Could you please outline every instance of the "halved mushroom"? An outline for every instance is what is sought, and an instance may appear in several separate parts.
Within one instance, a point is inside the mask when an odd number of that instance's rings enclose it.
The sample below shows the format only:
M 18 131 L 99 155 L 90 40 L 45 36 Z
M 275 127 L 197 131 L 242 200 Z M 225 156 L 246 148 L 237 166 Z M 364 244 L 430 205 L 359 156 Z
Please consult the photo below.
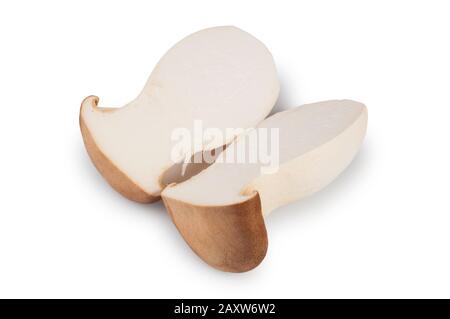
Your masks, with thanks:
M 363 104 L 348 100 L 335 100 L 306 105 L 275 114 L 228 146 L 215 163 L 197 175 L 182 183 L 169 185 L 162 193 L 164 203 L 176 226 L 190 247 L 205 261 L 212 266 L 224 271 L 237 272 L 247 271 L 257 266 L 263 259 L 266 253 L 268 242 L 264 220 L 264 216 L 276 208 L 319 191 L 337 177 L 349 164 L 357 152 L 365 135 L 367 124 L 367 109 Z M 246 154 L 246 162 L 237 163 L 235 154 L 244 153 L 249 154 L 257 148 L 262 148 L 272 131 L 278 129 L 279 144 L 270 151 L 278 154 L 278 171 L 271 168 L 259 157 L 256 162 L 251 162 Z M 252 139 L 256 133 L 259 141 L 256 147 Z
M 137 98 L 120 109 L 98 108 L 98 97 L 88 96 L 82 103 L 80 113 L 80 126 L 86 148 L 94 164 L 107 181 L 120 193 L 130 199 L 140 202 L 151 202 L 158 199 L 163 186 L 161 180 L 164 173 L 176 164 L 171 155 L 172 144 L 171 135 L 175 128 L 185 128 L 192 131 L 195 120 L 201 120 L 203 127 L 224 130 L 230 127 L 253 127 L 266 117 L 274 105 L 280 89 L 272 56 L 263 43 L 244 31 L 234 27 L 216 27 L 197 32 L 180 41 L 165 54 L 154 69 L 144 88 Z M 195 144 L 186 156 L 220 147 L 219 142 L 212 141 L 207 144 Z M 229 143 L 235 136 L 227 136 L 223 144 Z

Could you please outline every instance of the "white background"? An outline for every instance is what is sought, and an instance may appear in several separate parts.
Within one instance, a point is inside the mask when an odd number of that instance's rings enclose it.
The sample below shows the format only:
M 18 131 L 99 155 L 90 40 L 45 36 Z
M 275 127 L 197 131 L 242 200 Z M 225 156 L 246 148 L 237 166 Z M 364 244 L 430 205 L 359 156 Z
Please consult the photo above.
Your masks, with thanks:
M 450 150 L 450 10 L 448 1 L 230 1 L 76 1 L 1 1 L 0 6 L 0 289 L 0 297 L 297 297 L 450 297 Z M 99 95 L 101 106 L 121 106 L 136 96 L 160 57 L 176 42 L 192 32 L 215 25 L 235 25 L 251 33 L 265 43 L 276 60 L 282 89 L 276 110 L 327 99 L 348 98 L 364 102 L 369 110 L 368 134 L 360 153 L 345 173 L 326 189 L 312 197 L 277 210 L 268 217 L 269 251 L 263 263 L 253 271 L 241 274 L 222 273 L 207 266 L 190 250 L 176 230 L 161 204 L 143 205 L 130 202 L 112 190 L 96 171 L 85 152 L 78 126 L 79 104 L 89 94 Z

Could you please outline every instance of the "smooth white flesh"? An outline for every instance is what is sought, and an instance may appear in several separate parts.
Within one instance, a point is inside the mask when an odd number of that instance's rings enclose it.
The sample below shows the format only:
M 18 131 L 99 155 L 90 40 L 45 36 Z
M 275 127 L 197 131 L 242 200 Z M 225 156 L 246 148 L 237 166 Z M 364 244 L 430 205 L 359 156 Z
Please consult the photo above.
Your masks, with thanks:
M 162 192 L 163 196 L 195 205 L 208 206 L 224 206 L 242 202 L 250 198 L 254 191 L 259 192 L 263 213 L 266 215 L 275 208 L 309 195 L 323 188 L 341 173 L 351 161 L 357 152 L 365 135 L 367 124 L 367 109 L 363 104 L 348 100 L 333 100 L 306 105 L 275 114 L 263 121 L 257 128 L 279 128 L 279 169 L 273 174 L 261 174 L 261 167 L 265 165 L 261 162 L 253 163 L 227 163 L 225 157 L 232 148 L 238 149 L 242 143 L 248 151 L 249 146 L 248 139 L 250 135 L 241 136 L 218 157 L 218 161 L 199 174 L 180 184 L 169 186 Z
M 201 120 L 204 128 L 217 128 L 225 132 L 226 127 L 243 128 L 253 127 L 265 118 L 275 103 L 280 90 L 275 67 L 271 54 L 261 42 L 249 34 L 235 27 L 216 27 L 197 32 L 180 41 L 165 54 L 154 69 L 145 86 L 137 98 L 125 106 L 110 112 L 103 112 L 96 107 L 93 98 L 85 100 L 81 113 L 86 125 L 99 149 L 123 172 L 147 193 L 157 195 L 161 192 L 160 178 L 164 171 L 175 164 L 171 159 L 171 149 L 174 142 L 170 139 L 174 128 L 186 128 L 192 131 L 194 120 Z M 210 144 L 192 148 L 192 154 L 207 149 L 213 149 L 222 145 Z M 232 137 L 225 141 L 230 142 Z

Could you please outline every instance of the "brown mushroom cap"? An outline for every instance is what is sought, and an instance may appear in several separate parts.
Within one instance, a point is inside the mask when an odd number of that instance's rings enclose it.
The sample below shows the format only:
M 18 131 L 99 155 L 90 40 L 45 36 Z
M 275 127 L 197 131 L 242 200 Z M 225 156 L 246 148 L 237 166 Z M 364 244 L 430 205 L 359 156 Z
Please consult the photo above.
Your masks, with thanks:
M 243 272 L 251 270 L 260 264 L 266 255 L 268 244 L 267 233 L 262 213 L 259 195 L 255 193 L 251 198 L 240 203 L 223 206 L 206 206 L 194 205 L 163 196 L 165 206 L 177 228 L 193 251 L 208 264 L 222 271 L 235 272 Z

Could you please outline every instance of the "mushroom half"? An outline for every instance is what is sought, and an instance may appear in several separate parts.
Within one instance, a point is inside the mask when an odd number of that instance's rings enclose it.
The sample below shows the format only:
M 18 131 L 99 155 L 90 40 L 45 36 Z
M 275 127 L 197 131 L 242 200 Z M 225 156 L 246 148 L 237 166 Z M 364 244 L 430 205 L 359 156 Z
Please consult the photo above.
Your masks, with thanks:
M 226 26 L 206 29 L 193 34 L 180 41 L 165 54 L 154 69 L 142 91 L 133 101 L 120 108 L 102 108 L 98 106 L 99 100 L 96 96 L 89 96 L 82 103 L 79 117 L 82 136 L 89 155 L 98 170 L 114 189 L 129 199 L 139 202 L 151 202 L 157 200 L 164 186 L 162 175 L 178 162 L 171 155 L 173 132 L 176 128 L 184 128 L 192 132 L 196 121 L 201 121 L 203 126 L 223 130 L 230 127 L 253 127 L 264 119 L 275 104 L 279 91 L 279 84 L 273 58 L 263 43 L 241 29 Z M 184 156 L 188 157 L 197 153 L 216 149 L 232 141 L 235 136 L 228 136 L 227 141 L 195 144 Z
M 350 163 L 359 149 L 365 135 L 367 124 L 367 109 L 363 104 L 349 100 L 334 100 L 305 105 L 278 113 L 268 118 L 255 128 L 241 136 L 219 155 L 215 163 L 183 183 L 170 185 L 163 190 L 162 197 L 166 207 L 180 233 L 195 253 L 212 266 L 223 271 L 236 272 L 248 271 L 261 263 L 267 251 L 268 239 L 264 219 L 269 213 L 278 207 L 310 195 L 322 189 L 336 178 Z

